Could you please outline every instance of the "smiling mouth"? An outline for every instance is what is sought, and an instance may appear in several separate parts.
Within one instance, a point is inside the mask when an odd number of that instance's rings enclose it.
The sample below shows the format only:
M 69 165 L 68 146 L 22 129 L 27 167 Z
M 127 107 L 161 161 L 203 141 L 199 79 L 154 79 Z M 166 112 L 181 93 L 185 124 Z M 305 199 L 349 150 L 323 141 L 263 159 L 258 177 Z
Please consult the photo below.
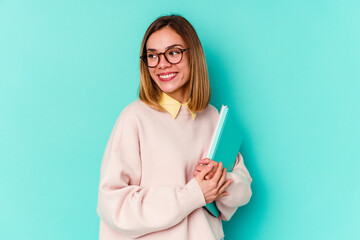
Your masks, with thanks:
M 166 74 L 158 74 L 159 79 L 162 81 L 170 81 L 170 80 L 174 79 L 177 74 L 178 73 L 168 73 Z

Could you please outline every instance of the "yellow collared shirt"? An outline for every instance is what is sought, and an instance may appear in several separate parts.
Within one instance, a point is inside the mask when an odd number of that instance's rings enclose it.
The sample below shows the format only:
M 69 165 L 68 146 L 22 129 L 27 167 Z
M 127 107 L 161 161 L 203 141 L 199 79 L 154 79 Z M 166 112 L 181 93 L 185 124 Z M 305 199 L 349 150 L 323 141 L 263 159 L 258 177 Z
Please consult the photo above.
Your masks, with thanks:
M 183 104 L 169 96 L 165 93 L 163 92 L 161 97 L 159 103 L 167 112 L 169 112 L 174 119 L 176 118 L 182 105 L 186 106 L 189 111 L 191 114 L 193 120 L 194 120 L 196 116 L 196 112 L 191 111 L 188 106 L 189 101 Z

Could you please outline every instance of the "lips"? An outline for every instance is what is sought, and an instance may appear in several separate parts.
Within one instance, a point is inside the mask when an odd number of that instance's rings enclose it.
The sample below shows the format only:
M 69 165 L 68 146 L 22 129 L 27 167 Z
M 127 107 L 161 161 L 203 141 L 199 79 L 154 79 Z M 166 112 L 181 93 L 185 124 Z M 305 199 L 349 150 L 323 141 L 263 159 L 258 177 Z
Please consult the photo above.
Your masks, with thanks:
M 167 73 L 163 73 L 157 74 L 157 75 L 160 80 L 165 82 L 170 81 L 176 77 L 177 76 L 177 72 L 165 72 Z

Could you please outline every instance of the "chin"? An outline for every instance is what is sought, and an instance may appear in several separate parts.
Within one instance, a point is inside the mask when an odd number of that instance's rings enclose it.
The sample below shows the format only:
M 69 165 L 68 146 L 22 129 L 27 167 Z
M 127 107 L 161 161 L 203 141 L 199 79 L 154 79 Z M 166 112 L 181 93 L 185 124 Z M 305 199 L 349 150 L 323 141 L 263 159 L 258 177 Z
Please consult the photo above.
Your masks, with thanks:
M 175 86 L 161 86 L 160 89 L 167 94 L 170 93 L 171 93 L 177 90 L 177 87 Z M 166 85 L 168 85 L 167 83 Z
M 162 91 L 168 95 L 169 95 L 174 92 L 176 91 L 173 89 L 161 89 Z

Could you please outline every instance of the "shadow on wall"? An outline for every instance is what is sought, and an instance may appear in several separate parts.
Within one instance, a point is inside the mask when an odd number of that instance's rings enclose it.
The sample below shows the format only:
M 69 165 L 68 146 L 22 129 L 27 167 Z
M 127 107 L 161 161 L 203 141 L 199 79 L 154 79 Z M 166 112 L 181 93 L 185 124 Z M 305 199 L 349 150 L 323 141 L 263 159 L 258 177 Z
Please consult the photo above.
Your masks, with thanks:
M 217 48 L 213 45 L 206 55 L 212 91 L 211 104 L 220 110 L 222 105 L 228 105 L 231 110 L 240 124 L 241 129 L 243 133 L 243 142 L 240 151 L 243 156 L 245 164 L 249 171 L 253 179 L 252 186 L 253 195 L 250 201 L 247 205 L 240 207 L 229 222 L 223 222 L 226 238 L 233 239 L 237 239 L 241 236 L 247 239 L 256 239 L 262 225 L 262 220 L 267 212 L 268 194 L 264 180 L 260 171 L 257 165 L 258 160 L 257 157 L 259 149 L 254 145 L 250 134 L 251 130 L 247 128 L 242 116 L 247 113 L 240 108 L 244 103 L 239 102 L 241 98 L 237 97 L 243 91 L 247 91 L 242 86 L 241 81 L 245 79 L 240 68 L 229 65 L 225 56 L 215 50 Z

